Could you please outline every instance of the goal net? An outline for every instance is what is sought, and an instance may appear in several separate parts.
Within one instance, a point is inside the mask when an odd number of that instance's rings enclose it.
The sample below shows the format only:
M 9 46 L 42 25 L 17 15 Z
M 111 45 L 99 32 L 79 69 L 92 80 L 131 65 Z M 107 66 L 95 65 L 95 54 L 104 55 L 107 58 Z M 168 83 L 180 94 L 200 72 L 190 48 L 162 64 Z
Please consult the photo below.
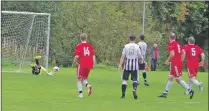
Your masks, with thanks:
M 12 71 L 19 72 L 32 70 L 30 65 L 35 63 L 35 61 L 33 57 L 38 55 L 43 57 L 39 60 L 41 65 L 47 68 L 48 68 L 49 43 L 50 29 L 50 14 L 46 13 L 21 12 L 7 11 L 1 11 L 1 39 L 2 47 L 1 45 L 2 52 L 2 56 L 1 54 L 2 60 L 2 71 L 4 72 L 8 71 L 14 72 Z

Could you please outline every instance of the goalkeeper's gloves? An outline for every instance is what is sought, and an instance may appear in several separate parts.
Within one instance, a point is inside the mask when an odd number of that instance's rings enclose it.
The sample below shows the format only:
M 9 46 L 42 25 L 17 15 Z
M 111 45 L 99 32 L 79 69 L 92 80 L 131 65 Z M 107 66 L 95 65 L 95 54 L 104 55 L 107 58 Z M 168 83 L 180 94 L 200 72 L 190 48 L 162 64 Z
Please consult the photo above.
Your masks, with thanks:
M 41 56 L 35 56 L 34 59 L 41 59 Z

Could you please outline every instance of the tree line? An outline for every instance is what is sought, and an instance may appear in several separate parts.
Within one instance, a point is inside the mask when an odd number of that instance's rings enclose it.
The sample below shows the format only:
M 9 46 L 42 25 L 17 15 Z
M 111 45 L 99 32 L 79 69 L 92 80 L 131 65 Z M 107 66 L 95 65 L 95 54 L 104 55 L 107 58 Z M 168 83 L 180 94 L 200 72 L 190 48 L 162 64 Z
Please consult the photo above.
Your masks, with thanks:
M 142 30 L 143 2 L 58 2 L 30 1 L 19 2 L 11 1 L 2 1 L 2 10 L 17 11 L 22 11 L 46 13 L 51 13 L 50 52 L 50 63 L 54 64 L 56 62 L 65 67 L 71 66 L 73 59 L 74 48 L 79 42 L 78 36 L 85 31 L 89 36 L 89 41 L 95 48 L 96 52 L 97 62 L 113 66 L 117 66 L 121 54 L 121 50 L 128 41 L 128 34 L 135 34 L 138 38 Z M 156 1 L 154 2 L 146 2 L 145 31 L 146 40 L 149 49 L 151 48 L 153 43 L 157 42 L 161 50 L 160 69 L 165 70 L 169 67 L 162 65 L 167 56 L 167 51 L 168 35 L 171 30 L 177 33 L 178 39 L 182 44 L 186 44 L 186 39 L 191 35 L 195 37 L 198 45 L 206 51 L 208 50 L 207 44 L 208 36 L 208 2 L 160 2 Z M 147 61 L 149 63 L 150 56 L 148 54 Z

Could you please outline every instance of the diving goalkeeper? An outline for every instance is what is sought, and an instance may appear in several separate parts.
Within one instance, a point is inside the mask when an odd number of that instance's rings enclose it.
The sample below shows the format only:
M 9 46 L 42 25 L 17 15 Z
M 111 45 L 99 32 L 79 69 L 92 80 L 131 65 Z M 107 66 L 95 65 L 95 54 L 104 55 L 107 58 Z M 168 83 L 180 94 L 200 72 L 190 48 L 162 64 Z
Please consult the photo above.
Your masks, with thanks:
M 40 58 L 41 60 L 41 56 L 36 56 L 34 57 L 35 61 L 36 64 L 31 64 L 32 72 L 33 75 L 43 75 L 41 74 L 53 75 L 54 74 L 54 70 L 52 74 L 52 72 L 48 73 L 47 69 L 40 65 L 39 60 Z

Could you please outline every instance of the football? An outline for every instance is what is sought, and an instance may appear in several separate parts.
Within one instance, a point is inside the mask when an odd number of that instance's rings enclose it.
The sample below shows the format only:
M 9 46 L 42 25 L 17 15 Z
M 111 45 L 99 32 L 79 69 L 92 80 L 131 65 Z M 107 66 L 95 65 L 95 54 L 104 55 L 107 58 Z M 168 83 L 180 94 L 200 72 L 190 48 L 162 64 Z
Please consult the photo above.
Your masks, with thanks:
M 56 66 L 52 69 L 56 72 L 59 71 L 59 67 Z

